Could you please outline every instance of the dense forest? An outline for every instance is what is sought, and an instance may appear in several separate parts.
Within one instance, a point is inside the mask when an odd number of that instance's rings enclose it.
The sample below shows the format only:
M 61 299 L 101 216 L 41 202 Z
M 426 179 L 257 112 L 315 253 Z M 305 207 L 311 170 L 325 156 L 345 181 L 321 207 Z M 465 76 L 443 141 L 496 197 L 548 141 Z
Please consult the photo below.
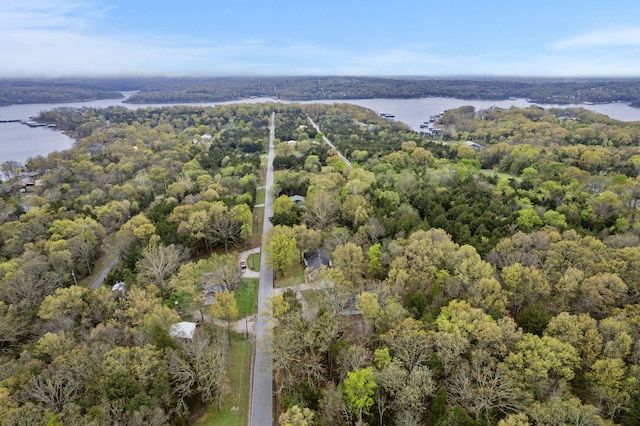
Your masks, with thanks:
M 118 99 L 124 97 L 118 90 L 124 89 L 112 89 L 99 85 L 95 85 L 85 81 L 29 80 L 6 80 L 0 79 L 0 106 L 15 104 L 44 103 L 78 102 L 83 101 L 101 99 Z
M 575 80 L 486 78 L 466 79 L 350 77 L 328 76 L 310 77 L 228 77 L 206 78 L 144 78 L 49 80 L 0 80 L 0 104 L 80 101 L 88 99 L 115 98 L 122 97 L 117 91 L 138 91 L 126 101 L 132 103 L 168 103 L 213 102 L 246 99 L 252 97 L 271 97 L 292 101 L 336 99 L 452 97 L 464 99 L 503 100 L 511 97 L 528 99 L 533 102 L 561 104 L 591 102 L 596 103 L 625 102 L 640 106 L 640 86 L 637 79 L 620 79 L 598 80 L 579 79 Z
M 468 106 L 446 112 L 437 125 L 445 130 L 441 139 L 431 140 L 357 105 L 273 104 L 128 109 L 56 109 L 39 117 L 78 138 L 74 149 L 28 160 L 26 164 L 4 163 L 1 170 L 8 190 L 0 197 L 0 405 L 5 408 L 0 424 L 188 424 L 202 407 L 214 407 L 214 417 L 224 415 L 224 404 L 235 396 L 228 377 L 237 373 L 231 351 L 247 337 L 230 332 L 231 321 L 256 313 L 242 306 L 241 296 L 252 284 L 238 277 L 237 250 L 259 246 L 261 234 L 257 227 L 269 114 L 277 113 L 273 228 L 266 240 L 268 260 L 282 289 L 268 304 L 272 327 L 267 345 L 273 357 L 276 420 L 282 425 L 637 425 L 640 421 L 640 168 L 640 123 L 624 123 L 583 109 L 495 108 L 480 111 Z M 305 251 L 322 247 L 330 256 L 333 266 L 300 276 L 311 288 L 302 292 L 291 286 Z M 213 273 L 227 288 L 211 306 L 204 303 L 202 276 Z M 169 338 L 172 322 L 200 319 L 194 339 Z M 107 258 L 116 265 L 103 284 L 93 289 L 91 278 Z M 352 163 L 345 163 L 322 140 L 327 136 Z M 20 177 L 34 176 L 39 184 L 20 190 Z M 112 284 L 124 281 L 127 293 L 112 292 Z
M 269 96 L 287 100 L 296 100 L 392 98 L 451 97 L 465 99 L 502 100 L 511 97 L 523 98 L 540 103 L 558 103 L 609 102 L 620 101 L 632 103 L 640 101 L 640 88 L 638 81 L 630 80 L 562 82 L 543 80 L 475 79 L 462 80 L 446 79 L 423 79 L 355 77 L 274 77 L 270 78 L 223 78 L 208 80 L 159 80 L 144 85 L 140 92 L 132 96 L 128 101 L 134 103 L 189 102 L 221 101 L 247 98 L 253 96 Z

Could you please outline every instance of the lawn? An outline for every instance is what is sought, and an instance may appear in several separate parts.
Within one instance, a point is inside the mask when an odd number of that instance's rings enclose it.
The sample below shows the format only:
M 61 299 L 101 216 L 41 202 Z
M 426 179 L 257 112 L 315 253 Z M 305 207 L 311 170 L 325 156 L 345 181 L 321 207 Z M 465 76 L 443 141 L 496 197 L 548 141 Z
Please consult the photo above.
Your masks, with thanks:
M 254 278 L 243 278 L 240 283 L 238 288 L 236 291 L 236 299 L 238 307 L 239 318 L 243 318 L 257 313 L 258 289 L 258 279 Z
M 247 263 L 248 267 L 252 270 L 259 272 L 260 270 L 261 253 L 259 252 L 257 253 L 253 253 L 248 256 Z
M 228 364 L 227 376 L 230 386 L 231 393 L 225 396 L 222 409 L 218 410 L 215 405 L 209 406 L 205 412 L 193 425 L 198 426 L 246 426 L 248 423 L 248 417 L 250 386 L 250 379 L 252 352 L 252 347 L 251 343 L 235 334 L 228 355 Z
M 288 269 L 285 272 L 283 277 L 278 276 L 276 279 L 276 287 L 281 288 L 288 287 L 299 284 L 305 283 L 305 269 L 303 264 L 297 261 L 295 261 L 293 265 Z

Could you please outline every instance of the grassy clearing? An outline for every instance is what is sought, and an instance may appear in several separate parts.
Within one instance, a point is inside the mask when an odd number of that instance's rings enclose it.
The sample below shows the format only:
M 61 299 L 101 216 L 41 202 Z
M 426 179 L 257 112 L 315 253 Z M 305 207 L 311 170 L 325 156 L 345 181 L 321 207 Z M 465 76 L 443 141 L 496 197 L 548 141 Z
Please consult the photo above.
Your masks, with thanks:
M 243 318 L 250 315 L 257 313 L 258 289 L 259 286 L 257 278 L 243 278 L 236 292 L 236 299 L 238 307 L 239 318 Z
M 304 290 L 300 292 L 305 300 L 309 308 L 318 308 L 319 306 L 322 295 L 321 296 L 320 291 L 316 290 L 308 289 L 310 290 Z
M 205 412 L 197 421 L 192 424 L 195 426 L 246 426 L 248 423 L 248 415 L 250 379 L 252 347 L 250 343 L 236 335 L 234 336 L 228 357 L 229 363 L 227 374 L 231 390 L 230 394 L 226 396 L 221 411 L 214 406 L 210 406 Z
M 247 264 L 249 268 L 255 271 L 259 272 L 260 271 L 261 263 L 260 265 L 261 258 L 261 254 L 259 251 L 258 253 L 254 253 L 249 255 L 247 260 Z
M 522 180 L 520 177 L 507 173 L 502 172 L 498 172 L 492 169 L 482 169 L 481 172 L 486 175 L 489 176 L 494 176 L 494 175 L 501 179 L 514 179 L 519 182 Z
M 289 269 L 284 272 L 284 277 L 276 277 L 276 287 L 280 288 L 289 287 L 294 285 L 301 284 L 305 282 L 304 266 L 301 262 L 295 262 Z

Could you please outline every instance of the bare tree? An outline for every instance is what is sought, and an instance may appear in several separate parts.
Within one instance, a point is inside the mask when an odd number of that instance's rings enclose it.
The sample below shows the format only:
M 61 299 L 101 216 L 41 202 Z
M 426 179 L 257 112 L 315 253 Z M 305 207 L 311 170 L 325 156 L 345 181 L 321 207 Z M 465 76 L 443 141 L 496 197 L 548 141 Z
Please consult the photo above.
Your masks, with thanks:
M 213 238 L 218 242 L 223 244 L 225 249 L 225 254 L 228 254 L 228 249 L 229 245 L 236 246 L 240 240 L 242 227 L 242 223 L 238 220 L 232 217 L 228 210 L 222 213 L 214 216 L 211 223 Z
M 92 274 L 91 264 L 97 254 L 98 248 L 98 243 L 95 241 L 91 241 L 83 235 L 78 235 L 68 240 L 68 246 L 72 256 L 75 259 L 83 262 L 89 275 Z
M 178 401 L 178 408 L 186 409 L 186 401 L 193 395 L 199 393 L 202 402 L 216 401 L 218 408 L 222 408 L 223 397 L 227 391 L 225 345 L 220 343 L 220 337 L 212 336 L 202 330 L 198 330 L 192 339 L 180 341 L 181 353 L 172 350 L 169 355 L 170 375 L 173 385 L 173 389 Z
M 66 404 L 71 403 L 77 396 L 82 383 L 68 370 L 56 368 L 50 368 L 37 378 L 30 389 L 29 396 L 34 400 L 42 404 L 47 408 L 55 412 L 61 412 Z
M 212 277 L 216 283 L 224 285 L 229 291 L 233 291 L 237 290 L 242 275 L 242 271 L 237 261 L 236 256 L 232 254 L 233 255 L 226 255 L 220 259 L 220 261 L 216 267 L 211 273 Z
M 340 206 L 338 199 L 327 192 L 320 192 L 307 202 L 305 202 L 305 206 L 306 210 L 304 214 L 304 220 L 309 226 L 320 231 L 326 230 L 333 222 L 336 218 L 338 214 Z
M 142 257 L 137 263 L 138 275 L 139 281 L 143 284 L 156 284 L 162 293 L 163 298 L 168 296 L 173 289 L 169 284 L 170 278 L 178 269 L 182 261 L 186 259 L 188 255 L 186 251 L 181 247 L 175 245 L 165 246 L 161 244 L 152 244 L 143 250 Z
M 14 160 L 4 161 L 0 166 L 0 170 L 5 177 L 7 181 L 12 182 L 17 176 L 21 172 L 23 165 L 18 162 Z
M 474 352 L 471 362 L 462 363 L 450 380 L 448 389 L 452 400 L 461 405 L 476 417 L 480 417 L 487 421 L 492 421 L 499 415 L 517 412 L 522 409 L 522 395 L 518 385 L 505 372 L 503 367 L 485 353 Z

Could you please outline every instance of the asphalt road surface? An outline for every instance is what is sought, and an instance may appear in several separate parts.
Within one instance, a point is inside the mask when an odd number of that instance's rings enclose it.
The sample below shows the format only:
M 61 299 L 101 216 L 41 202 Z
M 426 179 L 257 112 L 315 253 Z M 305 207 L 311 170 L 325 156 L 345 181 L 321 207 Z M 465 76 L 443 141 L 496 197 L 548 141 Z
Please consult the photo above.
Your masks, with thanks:
M 272 360 L 270 354 L 264 350 L 264 342 L 267 325 L 267 319 L 263 313 L 266 308 L 266 302 L 273 288 L 273 270 L 266 263 L 266 237 L 262 241 L 258 302 L 258 311 L 256 327 L 256 336 L 255 353 L 252 378 L 252 389 L 249 426 L 271 426 L 273 422 L 273 413 Z M 275 112 L 271 112 L 268 160 L 266 182 L 266 196 L 264 210 L 263 237 L 271 229 L 272 225 L 269 219 L 272 215 L 272 205 L 273 201 L 271 193 L 274 177 L 273 161 L 274 157 Z
M 351 166 L 351 162 L 337 149 L 327 137 L 323 135 L 323 139 L 330 147 L 335 149 L 339 158 L 343 161 L 348 165 Z M 311 119 L 309 115 L 307 115 L 308 120 L 318 133 L 322 133 L 318 125 Z

